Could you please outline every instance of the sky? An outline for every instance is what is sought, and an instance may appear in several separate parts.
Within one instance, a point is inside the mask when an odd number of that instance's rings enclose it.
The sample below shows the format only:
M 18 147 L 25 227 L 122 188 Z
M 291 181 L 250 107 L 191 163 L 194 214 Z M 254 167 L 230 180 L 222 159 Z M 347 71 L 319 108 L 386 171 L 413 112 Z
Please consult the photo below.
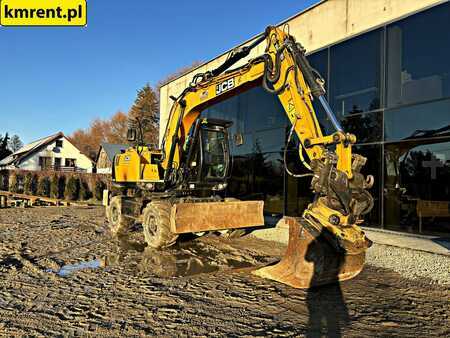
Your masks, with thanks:
M 208 0 L 182 1 L 116 0 L 88 0 L 88 27 L 0 27 L 0 134 L 18 134 L 25 143 L 61 131 L 68 135 L 78 128 L 87 128 L 94 118 L 108 118 L 119 110 L 127 112 L 135 99 L 137 90 L 147 83 L 154 85 L 169 74 L 196 61 L 207 61 L 264 30 L 267 25 L 278 23 L 319 1 L 317 0 L 283 0 L 279 1 L 243 0 L 214 1 Z

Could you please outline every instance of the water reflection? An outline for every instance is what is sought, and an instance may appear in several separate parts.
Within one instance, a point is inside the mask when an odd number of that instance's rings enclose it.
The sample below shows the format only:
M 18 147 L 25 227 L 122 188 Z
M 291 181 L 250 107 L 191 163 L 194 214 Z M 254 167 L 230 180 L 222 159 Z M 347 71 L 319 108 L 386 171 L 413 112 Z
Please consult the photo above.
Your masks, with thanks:
M 202 273 L 211 273 L 219 270 L 219 266 L 213 261 L 208 260 L 206 256 L 197 256 L 186 250 L 174 250 L 168 251 L 156 250 L 148 247 L 144 252 L 140 263 L 138 267 L 140 273 L 149 273 L 154 274 L 160 277 L 175 277 L 190 276 Z
M 249 255 L 242 254 L 230 247 L 225 247 L 217 248 L 213 245 L 198 241 L 181 242 L 172 247 L 160 250 L 151 248 L 140 242 L 129 239 L 127 236 L 121 236 L 108 254 L 98 258 L 86 261 L 82 261 L 77 263 L 64 265 L 58 270 L 48 269 L 47 272 L 56 274 L 62 277 L 67 277 L 82 270 L 93 269 L 104 269 L 123 268 L 128 270 L 127 272 L 137 275 L 148 275 L 167 278 L 170 277 L 180 277 L 191 276 L 203 273 L 210 273 L 221 270 L 245 268 L 251 267 L 258 263 L 256 259 Z
M 249 267 L 253 266 L 252 262 L 248 261 L 243 257 L 222 249 L 221 250 L 196 240 L 188 243 L 180 243 L 173 247 L 162 250 L 158 250 L 151 248 L 146 248 L 143 253 L 138 268 L 140 273 L 150 273 L 162 277 L 178 277 L 191 276 L 202 273 L 211 273 L 223 269 L 232 269 Z
M 96 259 L 94 260 L 93 260 L 81 262 L 74 264 L 68 264 L 63 266 L 57 271 L 50 269 L 46 271 L 48 272 L 52 272 L 62 277 L 65 277 L 74 273 L 81 270 L 90 269 L 95 269 L 106 266 L 104 260 L 100 259 Z

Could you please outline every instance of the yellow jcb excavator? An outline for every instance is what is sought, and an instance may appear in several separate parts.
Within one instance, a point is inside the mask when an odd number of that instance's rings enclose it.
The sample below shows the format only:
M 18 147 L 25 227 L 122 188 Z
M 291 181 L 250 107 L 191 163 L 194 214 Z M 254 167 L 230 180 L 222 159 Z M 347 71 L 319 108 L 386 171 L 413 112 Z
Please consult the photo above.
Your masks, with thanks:
M 136 222 L 142 223 L 145 240 L 151 248 L 165 248 L 175 243 L 179 234 L 263 226 L 263 201 L 241 201 L 223 197 L 230 175 L 232 158 L 230 152 L 228 129 L 232 123 L 228 121 L 202 117 L 202 111 L 254 87 L 261 86 L 268 92 L 278 97 L 291 124 L 288 143 L 295 134 L 299 140 L 299 157 L 310 173 L 301 175 L 294 174 L 285 167 L 289 174 L 298 177 L 310 176 L 314 199 L 304 211 L 302 217 L 284 217 L 290 227 L 290 235 L 287 252 L 278 264 L 255 270 L 255 274 L 297 287 L 304 288 L 352 278 L 362 270 L 366 251 L 371 243 L 358 225 L 373 206 L 373 198 L 367 190 L 373 183 L 373 176 L 364 177 L 360 171 L 367 159 L 352 152 L 352 146 L 356 141 L 355 136 L 344 131 L 325 99 L 324 81 L 306 60 L 304 48 L 290 35 L 281 29 L 269 26 L 261 36 L 245 47 L 232 51 L 225 62 L 214 70 L 195 75 L 191 83 L 174 101 L 160 150 L 152 149 L 144 143 L 139 128 L 133 127 L 128 130 L 128 139 L 136 145 L 116 156 L 113 165 L 113 188 L 108 200 L 107 213 L 112 232 L 118 232 Z M 332 135 L 323 135 L 311 100 L 319 100 L 336 130 Z M 251 50 L 266 40 L 266 51 L 240 67 L 230 70 L 231 66 L 249 54 Z M 134 121 L 138 126 L 143 121 Z

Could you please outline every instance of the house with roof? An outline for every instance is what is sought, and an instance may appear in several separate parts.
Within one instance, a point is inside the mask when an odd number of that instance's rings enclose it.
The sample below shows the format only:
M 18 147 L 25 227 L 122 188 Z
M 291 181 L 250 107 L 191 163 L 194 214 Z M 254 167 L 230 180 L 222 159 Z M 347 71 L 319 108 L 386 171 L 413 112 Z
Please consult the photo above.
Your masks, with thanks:
M 120 144 L 102 143 L 97 154 L 96 165 L 96 172 L 103 174 L 112 174 L 112 165 L 115 155 L 123 152 L 131 146 L 124 144 Z
M 38 171 L 41 170 L 48 170 L 74 172 L 92 172 L 94 165 L 93 161 L 72 144 L 70 140 L 61 132 L 39 139 L 24 146 L 12 154 L 0 161 L 0 169 L 17 169 Z

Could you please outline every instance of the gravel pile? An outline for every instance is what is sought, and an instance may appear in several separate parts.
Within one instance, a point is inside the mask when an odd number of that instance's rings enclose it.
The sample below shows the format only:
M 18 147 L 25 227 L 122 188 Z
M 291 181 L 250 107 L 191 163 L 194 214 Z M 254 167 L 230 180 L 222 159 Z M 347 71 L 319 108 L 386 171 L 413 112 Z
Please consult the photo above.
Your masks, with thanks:
M 375 244 L 367 251 L 367 264 L 380 267 L 391 269 L 397 272 L 407 278 L 420 279 L 428 278 L 430 283 L 445 285 L 444 284 L 450 285 L 450 256 L 443 255 L 414 250 L 387 245 Z

